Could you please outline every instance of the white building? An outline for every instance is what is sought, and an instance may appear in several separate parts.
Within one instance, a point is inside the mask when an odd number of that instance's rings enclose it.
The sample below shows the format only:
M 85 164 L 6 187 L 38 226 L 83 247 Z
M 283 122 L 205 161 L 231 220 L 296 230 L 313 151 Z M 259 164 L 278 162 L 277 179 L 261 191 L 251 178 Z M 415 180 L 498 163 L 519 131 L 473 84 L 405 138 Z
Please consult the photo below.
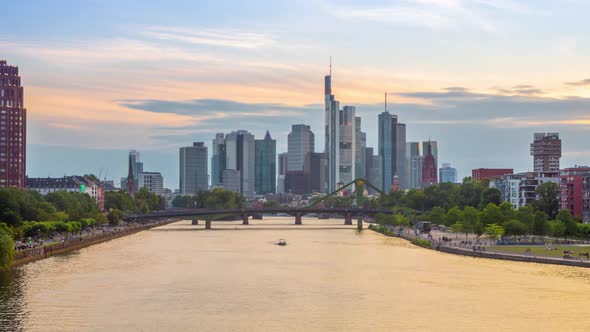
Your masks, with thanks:
M 139 185 L 138 190 L 143 187 L 144 187 L 150 192 L 160 196 L 165 196 L 165 190 L 163 186 L 163 178 L 160 172 L 143 172 L 139 174 Z

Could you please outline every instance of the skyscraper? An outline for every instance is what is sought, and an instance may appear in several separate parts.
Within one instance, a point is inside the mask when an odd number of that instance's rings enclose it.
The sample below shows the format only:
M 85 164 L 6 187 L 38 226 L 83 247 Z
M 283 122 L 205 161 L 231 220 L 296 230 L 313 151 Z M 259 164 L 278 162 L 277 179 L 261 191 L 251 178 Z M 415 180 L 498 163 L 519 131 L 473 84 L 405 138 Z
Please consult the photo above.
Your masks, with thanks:
M 420 144 L 417 142 L 406 142 L 406 176 L 405 176 L 408 189 L 416 189 L 421 188 L 422 184 L 422 169 L 423 159 L 420 153 Z
M 336 186 L 339 181 L 340 171 L 340 120 L 339 103 L 332 94 L 331 85 L 332 87 L 331 79 L 332 75 L 331 70 L 331 63 L 330 65 L 330 74 L 325 77 L 325 152 L 327 159 L 327 192 L 332 192 L 336 190 Z
M 356 157 L 356 127 L 355 106 L 344 106 L 340 116 L 340 135 L 339 148 L 340 146 L 339 180 L 345 184 L 352 181 L 356 174 L 355 167 Z
M 288 136 L 288 150 L 287 155 L 288 159 L 287 166 L 287 171 L 303 171 L 304 166 L 305 156 L 307 153 L 314 152 L 315 140 L 314 133 L 310 130 L 310 126 L 301 124 L 292 125 L 292 129 Z
M 422 142 L 422 153 L 425 158 L 428 150 L 428 147 L 430 144 L 432 153 L 435 161 L 435 166 L 438 167 L 438 146 L 437 141 L 436 141 L 428 140 L 430 141 L 426 141 Z
M 255 188 L 256 194 L 260 194 L 275 193 L 276 189 L 276 140 L 272 139 L 268 131 L 267 131 L 263 140 L 255 140 Z
M 439 170 L 439 177 L 440 183 L 457 183 L 457 170 L 454 168 L 452 168 L 450 163 L 443 163 L 441 168 Z
M 131 150 L 129 153 L 129 168 L 131 169 L 134 181 L 133 186 L 133 190 L 137 191 L 139 187 L 139 175 L 143 170 L 143 164 L 140 160 L 140 154 L 139 152 L 135 150 Z
M 24 92 L 19 74 L 18 67 L 8 65 L 5 60 L 0 60 L 0 115 L 2 126 L 0 126 L 0 187 L 18 187 L 22 188 L 26 186 L 26 112 L 23 103 Z
M 225 135 L 222 133 L 217 133 L 215 137 L 212 142 L 212 149 L 211 166 L 212 170 L 211 175 L 211 184 L 213 187 L 217 186 L 221 186 L 223 182 L 223 172 L 226 168 L 226 154 Z
M 193 146 L 185 147 L 181 147 L 179 153 L 179 172 L 180 170 L 179 183 L 180 193 L 184 195 L 192 195 L 208 189 L 208 150 L 203 142 L 194 142 Z
M 255 140 L 253 135 L 247 131 L 243 130 L 238 130 L 240 131 L 228 133 L 225 138 L 226 142 L 226 170 L 232 170 L 239 171 L 240 183 L 240 191 L 245 197 L 250 198 L 254 196 L 255 188 Z M 224 188 L 226 188 L 225 173 L 224 174 Z
M 319 192 L 320 193 L 325 192 L 325 177 L 326 163 L 327 161 L 324 153 L 317 153 L 311 152 L 306 155 L 305 160 L 304 170 L 305 178 L 308 182 L 307 189 L 309 193 Z
M 138 190 L 144 187 L 150 192 L 160 196 L 164 196 L 165 192 L 163 185 L 163 178 L 160 172 L 140 172 L 139 175 L 139 185 Z
M 534 172 L 558 172 L 560 169 L 560 159 L 562 154 L 561 147 L 561 140 L 559 137 L 559 133 L 534 133 L 534 141 L 530 146 L 530 153 L 534 161 Z
M 434 157 L 432 153 L 432 144 L 427 144 L 427 153 L 424 158 L 422 174 L 422 187 L 425 188 L 429 186 L 433 185 L 437 183 L 437 172 L 436 163 Z
M 378 115 L 378 144 L 379 154 L 382 158 L 383 163 L 382 168 L 383 175 L 382 184 L 383 191 L 389 192 L 393 183 L 394 176 L 397 175 L 400 183 L 404 189 L 408 186 L 405 178 L 406 174 L 405 170 L 406 164 L 406 131 L 405 124 L 399 123 L 396 115 L 392 115 L 387 110 Z

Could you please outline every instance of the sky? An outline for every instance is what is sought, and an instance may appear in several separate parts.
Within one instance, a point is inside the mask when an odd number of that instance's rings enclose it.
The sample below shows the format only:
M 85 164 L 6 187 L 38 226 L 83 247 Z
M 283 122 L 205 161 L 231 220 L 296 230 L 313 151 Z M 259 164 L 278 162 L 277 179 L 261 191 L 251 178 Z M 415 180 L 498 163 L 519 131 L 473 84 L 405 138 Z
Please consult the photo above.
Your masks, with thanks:
M 529 148 L 534 132 L 559 131 L 563 142 L 562 168 L 590 162 L 590 19 L 590 0 L 518 0 L 266 1 L 103 1 L 12 1 L 2 7 L 11 12 L 0 20 L 0 58 L 20 67 L 28 118 L 27 174 L 31 177 L 93 173 L 117 181 L 127 173 L 127 154 L 130 149 L 140 150 L 145 171 L 161 171 L 168 188 L 178 188 L 178 148 L 203 140 L 210 148 L 215 133 L 246 129 L 260 139 L 268 129 L 277 142 L 277 152 L 284 152 L 291 124 L 311 124 L 318 151 L 323 145 L 323 77 L 328 73 L 330 55 L 333 63 L 333 92 L 342 105 L 354 105 L 362 119 L 369 146 L 377 147 L 377 116 L 383 109 L 383 92 L 389 92 L 388 109 L 407 125 L 407 141 L 437 140 L 439 145 L 439 164 L 450 161 L 462 178 L 478 167 L 510 167 L 522 172 L 533 168 Z

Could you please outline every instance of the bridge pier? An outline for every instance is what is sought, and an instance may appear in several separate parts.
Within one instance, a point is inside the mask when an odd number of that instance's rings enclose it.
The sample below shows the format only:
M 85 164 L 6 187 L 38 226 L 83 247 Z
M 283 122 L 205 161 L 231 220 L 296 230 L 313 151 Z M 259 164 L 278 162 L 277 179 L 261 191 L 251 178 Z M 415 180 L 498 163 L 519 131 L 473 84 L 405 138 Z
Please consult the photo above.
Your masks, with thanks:
M 211 229 L 211 220 L 206 220 L 205 223 L 205 229 Z
M 242 223 L 243 225 L 247 225 L 249 224 L 248 215 L 246 214 L 242 214 Z
M 363 228 L 363 223 L 362 216 L 360 215 L 358 215 L 357 220 L 357 228 L 358 230 L 362 230 Z
M 300 213 L 296 213 L 295 216 L 295 224 L 297 225 L 301 225 L 302 223 L 302 214 Z
M 347 225 L 352 225 L 352 214 L 347 212 L 345 215 L 345 219 L 344 224 Z
M 192 221 L 192 225 L 199 225 L 198 220 L 199 219 L 193 219 Z

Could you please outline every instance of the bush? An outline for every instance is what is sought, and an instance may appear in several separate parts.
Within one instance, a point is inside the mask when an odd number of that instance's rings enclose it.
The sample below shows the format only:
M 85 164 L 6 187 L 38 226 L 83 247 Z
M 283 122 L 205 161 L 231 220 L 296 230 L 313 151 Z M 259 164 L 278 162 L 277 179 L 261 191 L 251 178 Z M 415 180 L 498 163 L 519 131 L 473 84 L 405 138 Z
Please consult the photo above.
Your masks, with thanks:
M 7 232 L 8 227 L 0 227 L 0 267 L 7 269 L 11 267 L 14 257 L 14 241 L 12 235 Z M 7 226 L 2 223 L 1 225 Z
M 432 249 L 432 243 L 429 241 L 424 239 L 418 238 L 416 238 L 411 241 L 412 244 L 425 248 Z

